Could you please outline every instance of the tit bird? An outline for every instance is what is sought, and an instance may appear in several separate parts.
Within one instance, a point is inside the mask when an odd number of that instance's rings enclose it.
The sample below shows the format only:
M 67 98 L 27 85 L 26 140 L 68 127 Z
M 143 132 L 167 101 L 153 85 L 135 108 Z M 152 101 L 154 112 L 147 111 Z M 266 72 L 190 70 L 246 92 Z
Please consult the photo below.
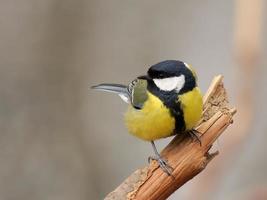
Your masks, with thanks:
M 101 84 L 91 87 L 93 89 L 110 92 L 117 94 L 126 102 L 129 104 L 128 110 L 125 114 L 125 122 L 129 132 L 133 135 L 143 140 L 151 142 L 155 155 L 148 158 L 150 163 L 151 158 L 152 159 L 156 160 L 163 171 L 170 175 L 172 170 L 166 161 L 162 158 L 157 150 L 154 142 L 155 140 L 186 132 L 200 139 L 193 129 L 201 117 L 203 106 L 201 91 L 197 85 L 197 77 L 195 72 L 192 67 L 184 62 L 176 60 L 166 60 L 150 67 L 146 75 L 139 76 L 128 85 L 114 84 Z

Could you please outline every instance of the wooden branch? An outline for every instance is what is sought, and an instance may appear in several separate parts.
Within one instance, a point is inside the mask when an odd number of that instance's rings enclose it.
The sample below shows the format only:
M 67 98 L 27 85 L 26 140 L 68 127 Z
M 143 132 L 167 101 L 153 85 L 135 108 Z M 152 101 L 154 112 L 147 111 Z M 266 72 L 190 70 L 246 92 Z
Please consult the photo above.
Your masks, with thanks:
M 236 112 L 236 108 L 229 108 L 227 96 L 222 81 L 222 76 L 220 75 L 214 78 L 206 94 L 203 98 L 204 104 L 204 109 L 201 121 L 195 129 L 202 133 L 201 136 L 202 145 L 200 146 L 199 142 L 192 139 L 188 134 L 178 134 L 163 150 L 161 154 L 168 162 L 173 169 L 172 176 L 169 176 L 160 169 L 156 161 L 152 161 L 149 166 L 137 170 L 131 175 L 119 186 L 104 199 L 107 200 L 162 200 L 167 198 L 176 190 L 203 170 L 206 166 L 219 152 L 212 153 L 208 153 L 213 143 L 232 122 L 233 122 L 232 117 Z

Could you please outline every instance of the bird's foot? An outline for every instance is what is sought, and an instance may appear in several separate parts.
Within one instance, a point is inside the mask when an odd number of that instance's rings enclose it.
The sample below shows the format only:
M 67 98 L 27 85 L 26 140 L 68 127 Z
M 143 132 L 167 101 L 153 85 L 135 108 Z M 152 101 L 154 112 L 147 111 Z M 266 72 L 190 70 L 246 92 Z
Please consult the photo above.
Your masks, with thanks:
M 197 140 L 199 143 L 201 147 L 202 145 L 201 139 L 199 135 L 200 134 L 202 134 L 200 132 L 194 129 L 193 129 L 189 131 L 188 132 L 192 138 Z
M 173 169 L 167 162 L 167 161 L 159 156 L 149 156 L 148 159 L 149 164 L 152 160 L 156 160 L 158 163 L 161 169 L 170 176 L 172 173 Z

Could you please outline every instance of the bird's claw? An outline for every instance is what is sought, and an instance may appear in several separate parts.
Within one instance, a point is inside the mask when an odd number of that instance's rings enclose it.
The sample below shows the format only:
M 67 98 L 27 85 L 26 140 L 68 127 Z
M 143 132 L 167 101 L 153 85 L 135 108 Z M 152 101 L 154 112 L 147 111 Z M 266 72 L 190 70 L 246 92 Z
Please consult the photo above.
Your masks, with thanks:
M 193 139 L 195 138 L 199 143 L 201 147 L 202 145 L 202 144 L 200 136 L 199 137 L 200 132 L 194 129 L 193 129 L 189 131 L 188 132 Z
M 170 176 L 172 174 L 173 168 L 168 164 L 166 160 L 158 156 L 149 156 L 148 159 L 149 164 L 152 160 L 156 160 L 158 163 L 161 169 Z

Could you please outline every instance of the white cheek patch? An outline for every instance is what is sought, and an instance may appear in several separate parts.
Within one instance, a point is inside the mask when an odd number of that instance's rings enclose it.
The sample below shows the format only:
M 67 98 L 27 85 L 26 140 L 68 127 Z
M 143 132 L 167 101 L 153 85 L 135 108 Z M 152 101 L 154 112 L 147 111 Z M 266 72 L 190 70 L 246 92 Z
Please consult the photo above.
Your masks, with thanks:
M 179 75 L 181 76 L 176 77 L 178 76 L 168 78 L 158 79 L 153 79 L 154 82 L 159 89 L 165 91 L 169 91 L 176 90 L 176 92 L 178 92 L 183 88 L 185 83 L 185 79 L 184 75 Z

